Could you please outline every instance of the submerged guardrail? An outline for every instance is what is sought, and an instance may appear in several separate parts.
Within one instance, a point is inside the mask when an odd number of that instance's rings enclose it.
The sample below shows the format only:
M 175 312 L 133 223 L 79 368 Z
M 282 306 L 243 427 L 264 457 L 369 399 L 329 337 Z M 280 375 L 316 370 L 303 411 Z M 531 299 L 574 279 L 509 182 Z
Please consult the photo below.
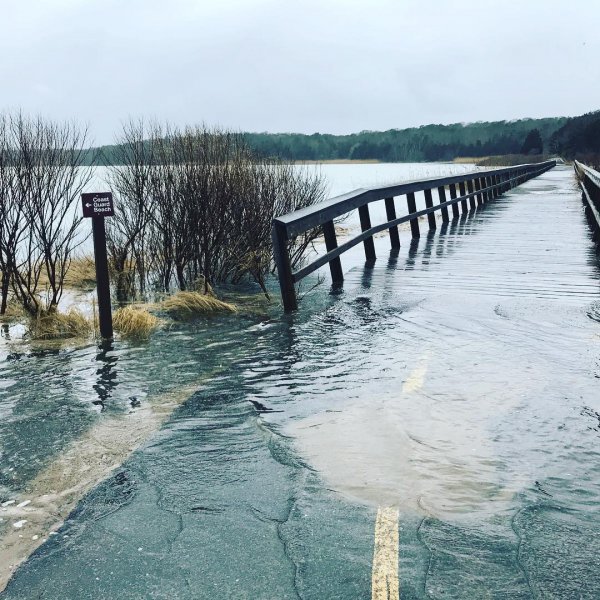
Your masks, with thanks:
M 574 165 L 575 172 L 582 192 L 582 200 L 585 206 L 585 210 L 588 221 L 593 232 L 593 238 L 596 243 L 600 243 L 600 173 L 591 168 L 575 160 Z
M 463 213 L 470 211 L 487 201 L 497 198 L 506 191 L 554 167 L 557 161 L 549 161 L 541 163 L 519 165 L 511 167 L 486 170 L 451 176 L 410 181 L 392 186 L 368 189 L 359 189 L 300 210 L 275 218 L 272 224 L 272 235 L 275 262 L 278 273 L 284 311 L 297 310 L 296 283 L 325 264 L 329 264 L 333 283 L 340 284 L 343 280 L 340 255 L 363 241 L 367 261 L 374 261 L 376 257 L 373 236 L 379 232 L 388 229 L 392 248 L 400 248 L 398 225 L 410 221 L 412 238 L 420 237 L 419 217 L 427 215 L 430 231 L 436 228 L 435 211 L 441 211 L 442 222 L 449 222 L 450 218 L 448 208 L 452 208 L 452 219 L 460 215 L 459 203 Z M 325 244 L 327 252 L 296 272 L 292 270 L 288 248 L 288 241 L 291 237 L 320 226 L 323 228 Z M 335 229 L 334 220 L 358 208 L 362 233 L 338 246 Z M 385 223 L 372 226 L 369 211 L 369 204 L 384 199 L 387 219 Z M 397 218 L 395 198 L 406 195 L 408 214 Z M 423 191 L 426 209 L 416 210 L 415 193 Z M 437 190 L 439 203 L 434 205 L 432 190 Z M 451 199 L 447 200 L 446 187 Z

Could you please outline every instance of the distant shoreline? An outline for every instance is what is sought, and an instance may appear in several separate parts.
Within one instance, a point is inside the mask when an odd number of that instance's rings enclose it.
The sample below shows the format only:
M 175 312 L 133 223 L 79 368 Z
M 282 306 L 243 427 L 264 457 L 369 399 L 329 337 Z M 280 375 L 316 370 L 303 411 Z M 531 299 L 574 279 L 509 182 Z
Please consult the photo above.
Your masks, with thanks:
M 328 159 L 326 160 L 298 160 L 292 161 L 291 160 L 292 164 L 301 165 L 305 164 L 309 165 L 316 164 L 378 164 L 384 162 L 378 159 Z

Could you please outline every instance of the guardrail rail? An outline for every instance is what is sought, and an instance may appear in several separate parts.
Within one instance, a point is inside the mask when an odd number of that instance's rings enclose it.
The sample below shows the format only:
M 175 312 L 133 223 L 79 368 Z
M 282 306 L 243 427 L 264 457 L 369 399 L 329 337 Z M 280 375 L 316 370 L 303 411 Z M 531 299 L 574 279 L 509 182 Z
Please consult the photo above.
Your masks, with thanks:
M 593 232 L 593 238 L 596 243 L 600 243 L 600 173 L 593 169 L 575 160 L 574 165 L 575 172 L 582 192 L 582 200 L 585 206 L 585 210 L 588 221 Z
M 325 264 L 329 264 L 333 284 L 342 284 L 343 276 L 340 255 L 358 244 L 363 243 L 367 261 L 374 261 L 376 257 L 373 235 L 388 229 L 392 249 L 400 248 L 398 225 L 410 221 L 412 238 L 420 237 L 419 217 L 427 215 L 430 231 L 436 228 L 435 212 L 440 210 L 444 224 L 450 221 L 449 208 L 454 219 L 467 212 L 488 201 L 495 199 L 510 189 L 553 168 L 557 162 L 553 160 L 540 163 L 519 165 L 510 167 L 486 170 L 451 176 L 410 181 L 392 186 L 368 189 L 359 189 L 300 210 L 275 218 L 272 224 L 272 236 L 275 262 L 278 273 L 283 304 L 285 312 L 297 310 L 296 283 Z M 287 242 L 294 236 L 317 227 L 322 227 L 327 252 L 296 271 L 292 270 Z M 358 208 L 362 233 L 338 246 L 334 221 L 338 218 Z M 369 203 L 385 200 L 387 222 L 373 226 L 370 218 Z M 397 199 L 405 195 L 408 214 L 397 218 Z M 424 192 L 426 209 L 417 210 L 415 196 L 416 192 Z M 434 204 L 433 195 L 435 189 L 440 203 Z

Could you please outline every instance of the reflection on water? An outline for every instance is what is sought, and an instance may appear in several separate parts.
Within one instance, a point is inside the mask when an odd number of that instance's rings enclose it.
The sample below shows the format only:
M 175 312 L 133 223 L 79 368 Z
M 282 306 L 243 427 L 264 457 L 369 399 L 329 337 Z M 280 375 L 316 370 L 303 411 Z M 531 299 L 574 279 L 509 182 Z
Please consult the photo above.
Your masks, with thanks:
M 118 386 L 117 372 L 115 368 L 119 357 L 111 353 L 114 349 L 113 342 L 102 342 L 96 355 L 96 360 L 100 362 L 101 366 L 97 369 L 96 373 L 98 377 L 93 387 L 99 397 L 91 402 L 100 408 L 100 410 L 105 410 L 107 402 L 110 398 L 114 389 Z

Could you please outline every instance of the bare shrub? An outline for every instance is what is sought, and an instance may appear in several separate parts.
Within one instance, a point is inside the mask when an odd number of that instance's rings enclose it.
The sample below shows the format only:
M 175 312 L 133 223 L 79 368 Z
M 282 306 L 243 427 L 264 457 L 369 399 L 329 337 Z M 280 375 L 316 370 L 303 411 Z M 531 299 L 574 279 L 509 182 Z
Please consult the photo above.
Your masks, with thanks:
M 144 121 L 130 121 L 123 126 L 121 137 L 115 151 L 115 165 L 109 168 L 109 184 L 117 199 L 117 209 L 114 217 L 106 221 L 107 231 L 107 248 L 111 262 L 117 299 L 122 302 L 135 297 L 138 289 L 143 293 L 145 289 L 146 278 L 145 259 L 146 227 L 154 209 L 153 198 L 150 189 L 150 177 L 154 162 L 152 140 L 146 140 L 146 126 Z
M 26 196 L 21 189 L 20 167 L 21 157 L 17 150 L 17 139 L 15 141 L 11 118 L 3 113 L 0 117 L 0 278 L 0 314 L 6 314 L 13 271 L 17 263 L 18 250 L 24 237 L 30 228 L 30 213 L 27 209 Z
M 29 118 L 19 113 L 4 118 L 0 130 L 3 171 L 0 193 L 3 214 L 2 251 L 3 295 L 4 299 L 7 274 L 15 296 L 29 315 L 36 316 L 43 312 L 55 312 L 62 295 L 64 282 L 73 251 L 82 240 L 78 237 L 78 228 L 81 221 L 77 208 L 80 194 L 92 176 L 92 168 L 83 166 L 87 132 L 69 123 L 56 123 L 39 118 Z M 42 281 L 45 288 L 42 293 L 41 286 Z
M 50 340 L 88 337 L 93 331 L 93 326 L 91 322 L 88 318 L 75 308 L 71 308 L 65 313 L 61 313 L 56 311 L 41 313 L 35 316 L 30 316 L 29 329 L 29 334 L 32 339 L 41 340 Z
M 274 216 L 323 200 L 324 186 L 320 176 L 294 166 L 257 158 L 248 148 L 240 134 L 199 126 L 180 129 L 165 125 L 126 124 L 121 141 L 122 157 L 112 168 L 110 182 L 117 197 L 117 217 L 107 232 L 117 278 L 118 299 L 123 300 L 145 290 L 148 285 L 158 292 L 169 293 L 174 287 L 180 291 L 198 289 L 200 281 L 206 294 L 214 284 L 230 283 L 237 284 L 244 279 L 255 281 L 268 296 L 266 279 L 273 266 L 271 242 L 271 223 Z M 300 263 L 319 230 L 298 236 L 290 242 L 293 265 Z

